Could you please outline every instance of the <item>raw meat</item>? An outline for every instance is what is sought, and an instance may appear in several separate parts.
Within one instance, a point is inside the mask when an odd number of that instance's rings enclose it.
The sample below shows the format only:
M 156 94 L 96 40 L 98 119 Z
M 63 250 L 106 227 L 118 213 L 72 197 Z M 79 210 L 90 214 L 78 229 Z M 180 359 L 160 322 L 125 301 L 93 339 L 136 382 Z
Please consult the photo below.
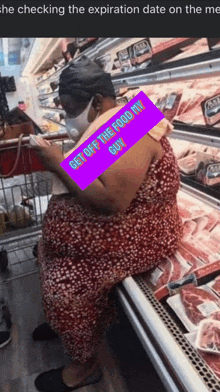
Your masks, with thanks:
M 198 348 L 201 348 L 201 350 L 208 351 L 212 352 L 216 354 L 220 354 L 220 322 L 212 319 L 209 319 L 202 322 L 198 333 L 197 344 Z
M 220 277 L 218 277 L 214 280 L 214 284 L 212 285 L 212 289 L 214 289 L 220 296 Z
M 193 220 L 199 217 L 206 215 L 212 211 L 212 209 L 204 204 L 200 202 L 197 201 L 191 197 L 181 192 L 179 192 L 177 196 L 177 202 L 181 217 L 182 217 L 183 221 L 183 222 L 187 220 Z
M 194 256 L 206 264 L 209 263 L 210 252 L 205 248 L 203 244 L 192 237 L 187 241 L 182 241 L 181 244 L 186 249 Z
M 180 297 L 184 307 L 186 314 L 190 320 L 194 325 L 198 325 L 200 321 L 208 317 L 212 313 L 217 310 L 220 304 L 218 298 L 214 295 L 203 289 L 196 287 L 192 284 L 188 284 L 180 290 Z
M 217 212 L 212 212 L 207 215 L 208 219 L 208 223 L 207 224 L 204 228 L 204 230 L 211 231 L 214 227 L 218 221 L 219 219 Z
M 182 272 L 182 268 L 180 263 L 176 256 L 175 255 L 171 257 L 170 256 L 170 260 L 173 265 L 173 271 L 171 276 L 169 282 L 174 282 L 182 278 L 184 274 Z
M 213 234 L 213 236 L 206 230 L 204 230 L 200 232 L 197 237 L 200 242 L 202 242 L 205 247 L 209 250 L 210 254 L 216 254 L 220 252 L 220 243 Z
M 193 154 L 192 154 L 179 160 L 178 159 L 178 164 L 180 171 L 186 174 L 190 174 L 195 173 L 197 164 L 196 153 L 195 153 Z
M 203 216 L 205 217 L 202 217 L 195 219 L 196 227 L 194 231 L 192 232 L 192 236 L 196 237 L 203 229 L 207 226 L 209 219 L 207 216 Z
M 168 259 L 166 259 L 166 260 L 161 263 L 160 262 L 159 268 L 162 269 L 163 273 L 162 274 L 158 280 L 156 286 L 156 290 L 165 285 L 169 282 L 172 272 L 173 266 L 170 260 Z
M 200 261 L 186 250 L 183 246 L 180 245 L 178 249 L 178 251 L 183 258 L 188 262 L 191 267 L 187 273 L 186 272 L 185 276 L 190 274 L 195 270 L 203 265 L 201 261 Z
M 187 239 L 189 239 L 191 235 L 196 229 L 197 225 L 195 221 L 186 221 L 183 226 L 183 234 L 182 239 L 183 241 L 187 241 Z M 200 219 L 202 219 L 201 217 Z
M 153 291 L 156 291 L 167 284 L 169 281 L 172 273 L 173 265 L 169 259 L 168 258 L 164 260 L 149 274 L 149 272 L 146 273 L 141 275 L 142 279 L 146 281 L 150 286 L 153 286 Z
M 188 272 L 191 268 L 190 264 L 188 264 L 186 260 L 181 255 L 177 250 L 175 253 L 170 259 L 173 265 L 173 271 L 169 282 L 174 282 L 178 280 L 183 278 Z

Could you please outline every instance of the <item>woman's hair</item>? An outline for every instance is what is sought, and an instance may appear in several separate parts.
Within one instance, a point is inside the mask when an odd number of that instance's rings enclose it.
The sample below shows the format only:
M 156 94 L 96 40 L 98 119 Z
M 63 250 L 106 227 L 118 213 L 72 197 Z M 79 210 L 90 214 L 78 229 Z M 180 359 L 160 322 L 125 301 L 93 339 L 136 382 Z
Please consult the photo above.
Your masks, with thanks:
M 111 75 L 105 72 L 94 62 L 90 60 L 90 59 L 83 55 L 79 60 L 76 60 L 63 70 L 60 76 L 59 85 L 59 96 L 64 95 L 70 95 L 75 98 L 81 101 L 89 101 L 94 95 L 98 93 L 105 97 L 110 97 L 115 98 L 116 96 L 114 88 L 111 79 Z

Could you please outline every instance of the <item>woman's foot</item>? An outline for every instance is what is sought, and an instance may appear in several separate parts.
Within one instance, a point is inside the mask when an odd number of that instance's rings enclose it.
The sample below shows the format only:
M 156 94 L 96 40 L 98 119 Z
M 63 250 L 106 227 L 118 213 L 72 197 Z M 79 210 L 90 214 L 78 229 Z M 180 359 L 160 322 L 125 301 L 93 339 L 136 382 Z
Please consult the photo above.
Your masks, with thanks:
M 69 387 L 73 387 L 79 384 L 83 383 L 84 380 L 92 374 L 98 371 L 100 368 L 96 358 L 92 358 L 87 364 L 83 365 L 70 364 L 66 366 L 62 369 L 62 378 L 64 383 Z
M 68 384 L 65 383 L 63 378 L 65 373 L 64 369 L 67 370 L 68 366 L 67 368 L 61 367 L 63 368 L 54 369 L 43 373 L 38 376 L 35 381 L 35 386 L 39 392 L 66 392 L 75 391 L 86 386 L 95 384 L 101 381 L 103 374 L 100 367 L 97 367 L 97 370 L 90 370 L 83 378 L 80 374 L 75 380 Z M 73 371 L 73 367 L 71 370 Z

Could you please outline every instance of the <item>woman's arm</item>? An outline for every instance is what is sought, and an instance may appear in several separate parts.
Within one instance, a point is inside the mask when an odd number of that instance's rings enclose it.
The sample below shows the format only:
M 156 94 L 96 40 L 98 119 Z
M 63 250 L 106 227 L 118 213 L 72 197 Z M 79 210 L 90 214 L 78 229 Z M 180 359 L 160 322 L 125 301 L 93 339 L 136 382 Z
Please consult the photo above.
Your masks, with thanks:
M 86 207 L 110 213 L 115 213 L 124 211 L 129 206 L 137 191 L 142 183 L 156 152 L 155 145 L 155 141 L 150 136 L 146 135 L 131 148 L 112 165 L 98 178 L 94 181 L 83 191 L 81 189 L 63 169 L 59 164 L 65 159 L 59 147 L 55 145 L 49 146 L 36 146 L 35 149 L 38 150 L 46 166 L 57 175 L 70 192 L 75 198 L 75 200 Z

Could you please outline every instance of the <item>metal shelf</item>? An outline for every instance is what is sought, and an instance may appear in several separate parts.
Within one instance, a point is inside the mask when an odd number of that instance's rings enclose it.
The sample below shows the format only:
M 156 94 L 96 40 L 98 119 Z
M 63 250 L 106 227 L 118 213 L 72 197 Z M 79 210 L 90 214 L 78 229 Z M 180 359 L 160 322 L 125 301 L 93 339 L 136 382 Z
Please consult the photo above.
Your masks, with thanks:
M 121 285 L 116 288 L 117 293 L 124 309 L 140 340 L 147 354 L 151 360 L 167 391 L 174 392 L 186 391 L 189 392 L 202 392 L 215 391 L 214 386 L 219 384 L 205 363 L 198 354 L 187 341 L 180 330 L 175 324 L 165 309 L 155 298 L 145 284 L 144 291 L 141 286 L 131 276 L 123 281 Z M 201 371 L 208 380 L 206 383 L 194 366 L 199 365 L 202 367 Z M 211 384 L 213 388 L 209 388 L 206 384 Z M 193 358 L 193 363 L 190 359 Z
M 122 44 L 126 41 L 130 41 L 130 38 L 101 38 L 100 40 L 95 43 L 92 47 L 87 49 L 78 55 L 77 57 L 72 60 L 65 66 L 56 71 L 51 75 L 47 78 L 41 81 L 36 85 L 37 87 L 42 84 L 46 81 L 52 78 L 56 75 L 59 76 L 59 75 L 64 69 L 68 67 L 71 62 L 79 60 L 82 55 L 86 55 L 88 57 L 92 60 L 96 57 L 100 56 Z
M 220 148 L 220 129 L 212 128 L 211 127 L 187 125 L 187 124 L 180 123 L 173 121 L 174 128 L 173 132 L 168 137 L 173 138 L 192 142 L 211 146 L 211 147 Z
M 211 77 L 216 76 L 220 76 L 220 50 L 216 50 L 187 58 L 188 59 L 174 61 L 169 63 L 156 66 L 152 66 L 145 69 L 113 76 L 112 79 L 114 86 L 118 88 L 123 87 L 138 87 L 147 85 L 167 83 L 177 81 Z

